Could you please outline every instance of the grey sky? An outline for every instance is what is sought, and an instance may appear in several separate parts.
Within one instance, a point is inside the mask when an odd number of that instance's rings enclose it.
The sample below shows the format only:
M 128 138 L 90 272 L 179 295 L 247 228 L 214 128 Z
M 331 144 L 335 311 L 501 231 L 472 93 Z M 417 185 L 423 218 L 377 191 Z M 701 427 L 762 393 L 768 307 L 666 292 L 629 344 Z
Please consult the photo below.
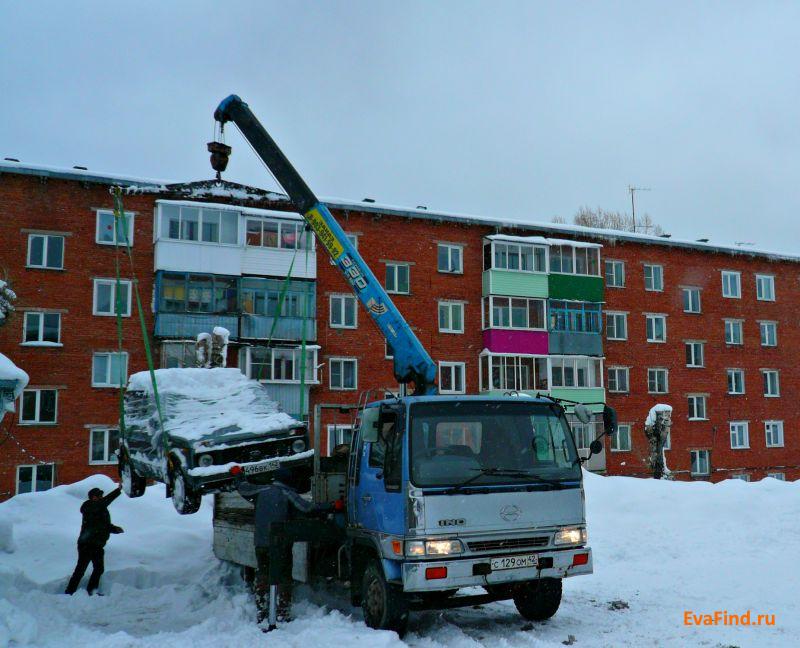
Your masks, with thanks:
M 518 219 L 548 221 L 555 215 L 569 217 L 582 205 L 629 211 L 628 183 L 654 188 L 637 199 L 637 211 L 647 211 L 674 236 L 745 242 L 797 253 L 800 156 L 797 127 L 800 104 L 800 4 L 768 2 L 760 3 L 307 2 L 0 2 L 0 154 L 33 163 L 71 166 L 79 163 L 93 170 L 178 180 L 211 178 L 204 144 L 211 138 L 213 108 L 232 92 L 244 97 L 318 195 L 344 197 Z M 270 188 L 274 186 L 237 132 L 228 134 L 234 151 L 227 179 Z

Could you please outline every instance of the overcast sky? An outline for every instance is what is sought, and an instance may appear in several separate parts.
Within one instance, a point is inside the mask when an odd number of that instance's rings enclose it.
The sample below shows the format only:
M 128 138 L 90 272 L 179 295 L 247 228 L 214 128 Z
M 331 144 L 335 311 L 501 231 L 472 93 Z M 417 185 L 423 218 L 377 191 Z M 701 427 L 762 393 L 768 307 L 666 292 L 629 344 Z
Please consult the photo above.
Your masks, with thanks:
M 182 181 L 211 178 L 205 144 L 212 136 L 213 110 L 223 97 L 236 92 L 248 103 L 317 194 L 447 210 L 519 220 L 548 221 L 556 215 L 570 218 L 581 205 L 630 211 L 629 184 L 653 188 L 637 196 L 637 212 L 647 212 L 674 236 L 738 242 L 796 253 L 799 232 L 800 4 L 769 2 L 734 3 L 398 2 L 199 2 L 49 2 L 0 0 L 0 155 L 38 164 L 86 166 L 93 170 Z M 234 150 L 226 179 L 268 188 L 275 187 L 238 133 L 228 134 Z

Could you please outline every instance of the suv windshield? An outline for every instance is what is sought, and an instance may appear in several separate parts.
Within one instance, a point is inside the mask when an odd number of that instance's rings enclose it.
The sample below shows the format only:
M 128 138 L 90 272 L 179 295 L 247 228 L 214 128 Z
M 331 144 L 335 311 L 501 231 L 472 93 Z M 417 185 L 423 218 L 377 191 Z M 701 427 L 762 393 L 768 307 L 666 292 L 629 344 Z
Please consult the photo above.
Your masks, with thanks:
M 581 479 L 581 471 L 574 443 L 565 418 L 547 405 L 521 402 L 473 401 L 445 401 L 413 404 L 410 411 L 410 431 L 411 482 L 418 487 L 437 486 L 456 486 L 468 481 L 470 485 L 503 484 L 517 484 L 542 480 L 555 481 Z

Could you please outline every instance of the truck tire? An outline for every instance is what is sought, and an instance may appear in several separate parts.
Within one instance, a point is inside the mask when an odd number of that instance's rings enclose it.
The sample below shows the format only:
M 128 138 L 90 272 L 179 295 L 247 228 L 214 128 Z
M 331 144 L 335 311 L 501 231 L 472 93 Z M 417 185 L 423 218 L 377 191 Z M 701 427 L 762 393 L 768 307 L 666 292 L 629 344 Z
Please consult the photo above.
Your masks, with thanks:
M 524 583 L 515 588 L 513 599 L 517 609 L 524 619 L 534 621 L 541 621 L 551 618 L 558 610 L 562 595 L 562 584 L 561 579 L 551 578 L 544 578 Z
M 407 630 L 409 614 L 404 595 L 400 589 L 386 581 L 381 564 L 376 560 L 369 560 L 363 575 L 362 584 L 362 607 L 366 625 L 374 629 L 389 630 L 396 631 L 401 638 Z
M 201 503 L 201 494 L 191 489 L 180 467 L 176 467 L 172 472 L 171 483 L 171 496 L 173 504 L 177 512 L 182 515 L 192 514 L 198 511 Z
M 128 457 L 127 451 L 121 449 L 118 464 L 120 480 L 123 491 L 127 496 L 133 498 L 142 496 L 146 488 L 146 479 L 137 474 Z

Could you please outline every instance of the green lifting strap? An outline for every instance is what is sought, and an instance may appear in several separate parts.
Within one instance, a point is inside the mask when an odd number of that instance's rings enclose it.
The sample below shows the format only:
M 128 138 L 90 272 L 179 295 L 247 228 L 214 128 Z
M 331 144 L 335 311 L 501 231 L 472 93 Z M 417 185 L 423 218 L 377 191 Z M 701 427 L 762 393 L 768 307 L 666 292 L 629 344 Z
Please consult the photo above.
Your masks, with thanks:
M 138 315 L 145 352 L 162 433 L 162 438 L 165 454 L 169 447 L 164 420 L 162 407 L 157 386 L 149 338 L 143 312 L 138 283 L 135 273 L 131 247 L 128 238 L 128 223 L 122 201 L 122 189 L 118 185 L 110 189 L 114 199 L 115 232 L 117 237 L 121 234 L 130 265 L 132 286 L 134 291 Z M 116 272 L 116 310 L 118 341 L 118 347 L 122 348 L 121 290 L 121 285 L 118 250 L 117 246 L 117 254 L 115 258 Z M 120 384 L 120 432 L 124 431 L 124 386 Z
M 310 282 L 306 282 L 306 288 L 303 306 L 301 349 L 300 372 L 300 402 L 299 415 L 301 420 L 304 420 L 305 400 L 306 359 L 306 334 L 309 298 L 309 290 Z M 308 268 L 309 246 L 306 242 L 305 238 L 309 235 L 309 227 L 306 223 L 302 240 L 305 246 L 305 276 L 308 277 Z

